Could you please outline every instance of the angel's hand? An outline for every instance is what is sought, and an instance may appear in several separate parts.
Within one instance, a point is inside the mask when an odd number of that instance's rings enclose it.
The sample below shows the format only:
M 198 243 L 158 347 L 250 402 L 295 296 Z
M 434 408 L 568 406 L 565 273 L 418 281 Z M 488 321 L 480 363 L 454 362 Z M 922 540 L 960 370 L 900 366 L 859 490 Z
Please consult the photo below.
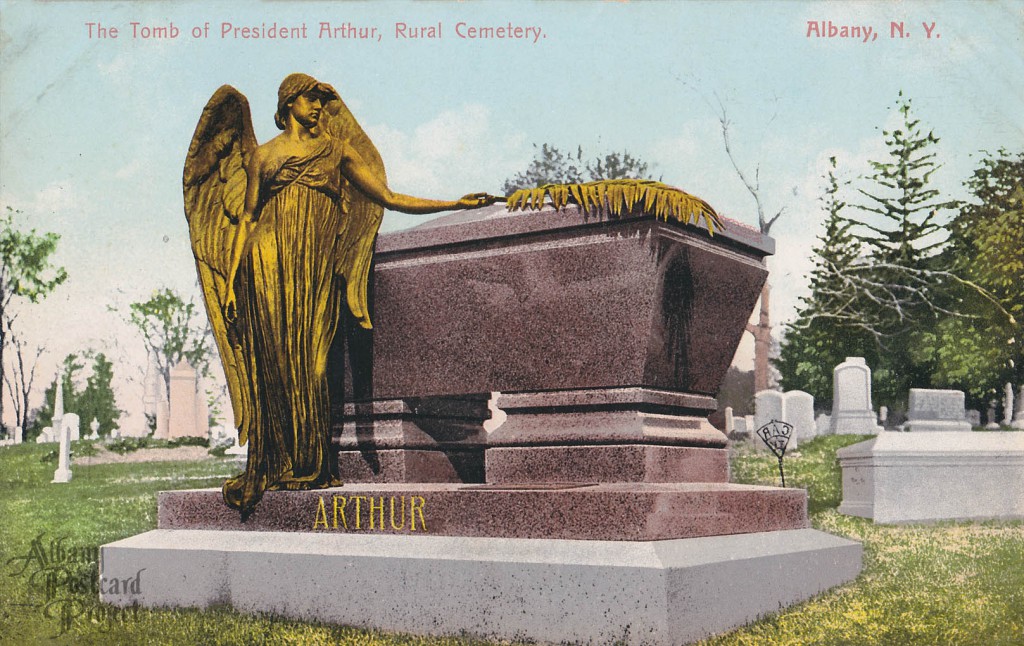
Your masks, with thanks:
M 458 200 L 457 204 L 459 209 L 473 209 L 491 205 L 502 198 L 484 193 L 472 193 L 464 196 Z

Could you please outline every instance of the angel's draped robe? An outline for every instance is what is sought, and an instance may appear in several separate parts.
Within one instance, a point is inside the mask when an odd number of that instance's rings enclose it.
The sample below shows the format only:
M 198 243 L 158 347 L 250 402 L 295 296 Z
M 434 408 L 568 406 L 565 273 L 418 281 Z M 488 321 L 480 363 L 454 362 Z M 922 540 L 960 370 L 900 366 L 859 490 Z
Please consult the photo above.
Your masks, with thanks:
M 251 511 L 266 489 L 303 489 L 329 486 L 331 479 L 329 464 L 330 405 L 326 372 L 328 353 L 335 334 L 343 298 L 343 281 L 334 270 L 339 235 L 345 214 L 344 185 L 340 173 L 340 144 L 324 135 L 309 156 L 280 158 L 261 179 L 261 195 L 267 195 L 239 266 L 236 287 L 239 321 L 251 376 L 251 400 L 255 406 L 255 416 L 249 427 L 247 472 L 225 483 L 224 494 L 229 505 Z

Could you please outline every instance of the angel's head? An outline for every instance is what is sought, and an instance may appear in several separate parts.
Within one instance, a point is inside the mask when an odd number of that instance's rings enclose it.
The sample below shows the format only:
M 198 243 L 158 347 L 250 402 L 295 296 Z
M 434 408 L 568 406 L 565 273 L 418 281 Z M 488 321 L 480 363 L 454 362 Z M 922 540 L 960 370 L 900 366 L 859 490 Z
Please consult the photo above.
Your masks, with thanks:
M 316 126 L 323 104 L 330 100 L 339 98 L 331 86 L 320 82 L 308 75 L 300 73 L 288 75 L 281 83 L 278 93 L 278 106 L 274 121 L 279 129 L 285 129 L 289 112 L 295 109 L 297 119 L 306 127 Z

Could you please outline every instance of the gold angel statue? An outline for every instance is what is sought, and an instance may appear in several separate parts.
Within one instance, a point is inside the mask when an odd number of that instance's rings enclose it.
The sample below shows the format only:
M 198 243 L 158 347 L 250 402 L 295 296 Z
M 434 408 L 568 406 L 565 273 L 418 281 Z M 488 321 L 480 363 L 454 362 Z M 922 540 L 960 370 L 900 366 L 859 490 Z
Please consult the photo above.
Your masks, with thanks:
M 275 122 L 282 133 L 261 146 L 256 143 L 247 99 L 232 86 L 221 86 L 204 108 L 190 145 L 183 173 L 184 205 L 204 299 L 224 368 L 240 443 L 249 445 L 245 472 L 224 482 L 225 503 L 240 511 L 244 521 L 267 490 L 320 488 L 338 484 L 332 475 L 329 446 L 330 406 L 327 383 L 328 355 L 345 302 L 363 328 L 371 328 L 367 289 L 374 244 L 385 207 L 408 213 L 426 213 L 486 206 L 496 199 L 482 192 L 451 201 L 421 199 L 390 191 L 380 155 L 333 88 L 305 74 L 291 74 L 280 84 Z

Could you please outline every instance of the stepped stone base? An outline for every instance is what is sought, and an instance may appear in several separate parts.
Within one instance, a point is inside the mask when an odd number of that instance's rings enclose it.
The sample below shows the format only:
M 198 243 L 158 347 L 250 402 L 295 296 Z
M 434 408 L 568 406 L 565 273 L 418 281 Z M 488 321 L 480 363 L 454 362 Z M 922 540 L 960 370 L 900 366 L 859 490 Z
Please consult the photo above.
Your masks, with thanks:
M 860 544 L 809 529 L 663 541 L 623 542 L 536 539 L 182 530 L 159 529 L 101 547 L 102 576 L 125 578 L 141 572 L 138 594 L 104 595 L 103 601 L 123 606 L 203 608 L 226 603 L 247 614 L 265 612 L 292 618 L 430 635 L 468 634 L 494 639 L 592 643 L 685 644 L 749 622 L 854 578 L 860 570 L 862 553 Z
M 210 489 L 160 492 L 158 499 L 158 528 L 163 529 L 204 529 L 336 533 L 428 534 L 449 536 L 644 541 L 805 528 L 809 526 L 806 515 L 806 491 L 721 483 L 627 483 L 605 484 L 559 483 L 526 485 L 376 484 L 359 483 L 317 491 L 269 491 L 244 524 L 237 513 L 223 503 L 220 490 Z

